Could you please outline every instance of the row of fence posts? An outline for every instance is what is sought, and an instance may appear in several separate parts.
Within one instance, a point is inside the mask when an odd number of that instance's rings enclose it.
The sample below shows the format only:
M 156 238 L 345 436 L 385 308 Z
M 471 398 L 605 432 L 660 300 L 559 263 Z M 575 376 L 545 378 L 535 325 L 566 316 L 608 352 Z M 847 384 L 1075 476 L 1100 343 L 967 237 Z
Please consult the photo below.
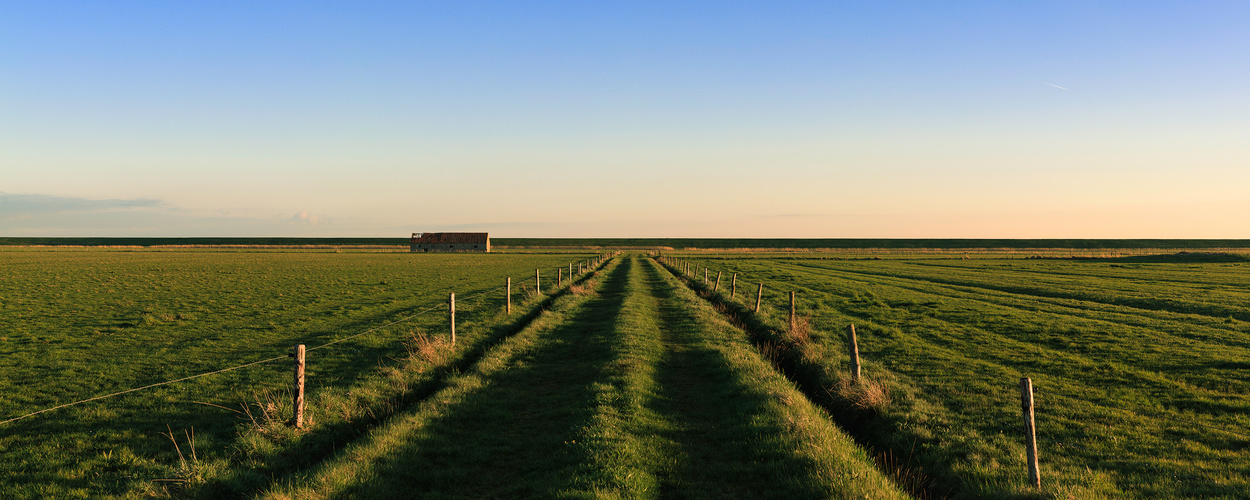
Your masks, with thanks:
M 305 344 L 298 344 L 293 347 L 293 352 L 289 356 L 294 359 L 293 404 L 293 416 L 292 423 L 294 427 L 299 428 L 303 427 L 304 413 L 306 350 Z M 456 342 L 456 316 L 455 293 L 451 292 L 448 299 L 448 314 L 450 341 L 453 346 Z M 586 269 L 592 269 L 619 252 L 613 252 L 606 254 L 601 254 L 592 259 L 578 263 L 579 274 Z M 505 287 L 505 304 L 506 314 L 510 315 L 512 311 L 511 299 L 512 295 L 511 286 L 512 282 L 511 277 L 507 277 Z M 535 289 L 537 293 L 541 293 L 541 278 L 540 269 L 535 269 Z M 557 267 L 557 289 L 563 285 L 563 269 Z M 568 265 L 570 281 L 573 279 L 573 264 L 571 261 Z
M 1029 483 L 1032 487 L 1041 488 L 1040 471 L 1038 458 L 1032 383 L 1029 377 L 1020 378 L 1021 402 Z M 855 326 L 851 323 L 848 327 L 847 337 L 851 376 L 854 382 L 859 383 L 861 379 L 861 365 Z M 684 274 L 693 277 L 698 275 L 698 265 L 687 261 L 674 262 L 671 258 L 658 257 L 672 268 L 680 270 Z M 794 326 L 796 319 L 796 291 L 789 291 L 789 324 Z M 753 312 L 758 314 L 761 306 L 764 283 L 759 282 Z M 733 299 L 736 293 L 738 273 L 734 273 L 732 277 L 729 298 Z M 712 293 L 717 293 L 722 272 L 718 271 L 715 283 L 712 288 Z M 706 288 L 709 281 L 708 268 L 703 266 L 703 283 Z

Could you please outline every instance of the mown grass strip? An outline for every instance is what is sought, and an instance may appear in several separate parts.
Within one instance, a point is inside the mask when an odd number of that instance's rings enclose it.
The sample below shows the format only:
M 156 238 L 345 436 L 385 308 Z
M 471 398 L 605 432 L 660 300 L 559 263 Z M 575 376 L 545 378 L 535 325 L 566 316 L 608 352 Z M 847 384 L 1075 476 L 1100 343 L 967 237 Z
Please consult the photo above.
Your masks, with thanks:
M 308 401 L 308 424 L 302 429 L 291 428 L 282 416 L 289 415 L 291 399 L 285 392 L 258 394 L 256 407 L 250 409 L 232 454 L 212 462 L 202 460 L 189 470 L 184 466 L 174 472 L 188 480 L 176 490 L 177 496 L 213 498 L 241 495 L 265 487 L 270 478 L 290 474 L 325 459 L 341 446 L 385 422 L 397 412 L 421 401 L 448 384 L 449 380 L 473 366 L 494 346 L 520 331 L 537 319 L 559 298 L 582 290 L 598 271 L 591 269 L 546 294 L 529 294 L 514 308 L 517 312 L 510 316 L 500 312 L 461 334 L 456 345 L 448 344 L 445 333 L 418 333 L 408 339 L 406 356 L 397 363 L 382 365 L 375 374 L 348 388 L 329 388 L 313 392 Z
M 640 327 L 623 333 L 622 344 L 645 346 L 637 351 L 651 353 L 650 370 L 639 370 L 636 377 L 646 381 L 625 385 L 636 390 L 626 401 L 638 401 L 634 420 L 628 425 L 636 436 L 647 436 L 653 456 L 645 461 L 657 479 L 658 489 L 650 493 L 662 497 L 711 498 L 902 498 L 906 496 L 875 468 L 870 457 L 831 422 L 751 347 L 744 334 L 720 317 L 710 306 L 647 260 L 642 262 L 635 310 L 625 309 Z
M 727 324 L 691 294 L 666 281 L 648 264 L 629 258 L 609 271 L 594 295 L 576 295 L 560 301 L 529 328 L 488 352 L 478 364 L 408 413 L 396 417 L 303 478 L 275 486 L 265 498 L 420 497 L 424 498 L 555 497 L 635 498 L 904 498 L 858 449 L 782 378 Z
M 562 482 L 585 458 L 578 450 L 576 431 L 595 407 L 590 385 L 612 356 L 608 334 L 623 278 L 610 261 L 600 294 L 592 293 L 592 283 L 583 283 L 558 299 L 525 329 L 494 346 L 462 374 L 452 376 L 442 388 L 339 451 L 336 456 L 299 477 L 273 485 L 263 498 L 338 498 L 451 497 L 548 496 L 562 488 Z

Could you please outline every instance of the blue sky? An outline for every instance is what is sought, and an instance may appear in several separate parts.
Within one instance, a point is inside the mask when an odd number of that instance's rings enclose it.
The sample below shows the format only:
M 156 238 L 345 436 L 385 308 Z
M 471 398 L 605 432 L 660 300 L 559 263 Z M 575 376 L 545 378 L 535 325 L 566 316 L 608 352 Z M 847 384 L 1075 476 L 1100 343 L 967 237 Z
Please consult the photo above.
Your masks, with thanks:
M 1250 238 L 1250 45 L 1250 5 L 1242 2 L 515 2 L 363 3 L 7 2 L 0 17 L 0 236 L 403 236 L 416 230 L 486 230 L 497 236 L 718 237 Z

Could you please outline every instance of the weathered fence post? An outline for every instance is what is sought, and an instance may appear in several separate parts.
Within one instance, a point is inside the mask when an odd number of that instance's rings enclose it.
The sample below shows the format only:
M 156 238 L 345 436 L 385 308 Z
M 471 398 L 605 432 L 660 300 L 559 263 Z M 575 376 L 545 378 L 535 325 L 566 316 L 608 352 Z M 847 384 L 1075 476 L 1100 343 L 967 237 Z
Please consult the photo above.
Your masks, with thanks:
M 536 293 L 541 294 L 541 287 L 539 269 L 536 269 L 535 274 L 535 281 Z
M 568 273 L 570 277 L 571 280 L 574 277 L 573 270 L 572 262 L 568 262 Z
M 1020 386 L 1026 445 L 1029 479 L 1030 485 L 1036 488 L 1041 488 L 1040 475 L 1037 451 L 1035 426 L 1033 392 L 1031 378 L 1025 377 L 1020 379 Z
M 713 289 L 713 293 L 714 293 L 718 290 L 722 272 L 718 271 L 718 272 Z
M 562 285 L 562 276 L 563 270 L 559 268 L 557 268 L 557 287 L 563 286 Z
M 455 293 L 449 293 L 449 315 L 450 335 L 451 343 L 454 345 L 456 341 L 455 318 Z
M 303 424 L 305 381 L 305 359 L 306 349 L 304 344 L 299 344 L 294 346 L 293 354 L 294 362 L 293 405 L 293 425 L 297 428 L 301 428 Z
M 850 354 L 851 370 L 853 382 L 859 382 L 861 377 L 861 369 L 859 353 L 857 343 L 857 336 L 855 327 L 852 323 L 848 328 L 848 345 Z
M 759 313 L 760 308 L 761 304 L 763 285 L 762 281 L 759 285 L 757 293 L 757 297 L 754 309 L 754 313 Z
M 506 281 L 506 314 L 510 315 L 511 311 L 511 278 L 507 276 Z
M 733 299 L 736 293 L 736 289 L 737 273 L 734 273 L 731 280 L 731 288 L 730 299 Z
M 795 294 L 794 291 L 789 291 L 789 317 L 788 322 L 792 331 L 795 326 L 796 315 Z
M 704 267 L 703 270 L 703 284 L 706 286 L 708 283 L 708 268 Z

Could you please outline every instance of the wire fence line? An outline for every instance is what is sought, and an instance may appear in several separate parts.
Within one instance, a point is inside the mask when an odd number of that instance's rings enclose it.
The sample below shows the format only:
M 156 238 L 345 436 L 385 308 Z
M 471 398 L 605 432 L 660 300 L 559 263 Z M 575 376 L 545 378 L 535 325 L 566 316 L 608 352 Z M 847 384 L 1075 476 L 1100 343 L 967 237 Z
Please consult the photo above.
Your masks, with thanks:
M 1209 477 L 1187 474 L 1177 470 L 1160 468 L 1157 464 L 1124 458 L 1078 445 L 1061 442 L 1053 436 L 1044 433 L 1039 428 L 1037 432 L 1060 448 L 1076 449 L 1106 461 L 1133 465 L 1169 476 L 1177 480 L 1193 483 L 1201 483 L 1227 488 L 1229 485 L 1216 481 Z M 1143 419 L 1151 419 L 1189 426 L 1194 426 L 1241 437 L 1250 438 L 1250 433 L 1242 432 L 1224 427 L 1202 423 L 1169 415 L 1156 410 L 1138 411 L 1086 400 L 1090 404 L 1103 409 L 1117 411 Z M 708 269 L 709 273 L 709 281 L 716 271 L 712 271 L 704 259 L 654 255 L 675 274 L 682 277 L 691 283 L 700 283 L 710 291 L 711 281 L 704 283 L 702 274 L 698 268 Z M 1161 430 L 1176 429 L 1176 426 L 1158 425 Z M 800 290 L 814 290 L 806 287 L 795 287 Z M 741 278 L 741 273 L 731 273 Z
M 216 370 L 120 391 L 62 404 L 0 421 L 0 425 L 6 424 L 51 411 L 115 397 L 152 388 L 173 384 L 190 380 L 290 358 L 290 355 L 283 355 Z M 385 324 L 374 327 L 359 333 L 324 343 L 320 345 L 305 349 L 309 351 L 321 349 L 375 332 L 394 325 L 409 321 L 425 314 L 445 308 L 447 304 L 441 304 L 426 308 Z M 472 301 L 493 293 L 507 290 L 507 286 L 498 286 L 461 299 L 463 301 Z
M 211 375 L 217 374 L 287 358 L 287 354 L 276 357 L 262 360 L 200 374 L 194 375 L 173 380 L 166 381 L 121 391 L 110 394 L 98 396 L 87 399 L 64 404 L 30 413 L 3 421 L 0 421 L 0 425 L 5 424 L 50 411 L 126 394 L 147 389 L 175 383 Z

